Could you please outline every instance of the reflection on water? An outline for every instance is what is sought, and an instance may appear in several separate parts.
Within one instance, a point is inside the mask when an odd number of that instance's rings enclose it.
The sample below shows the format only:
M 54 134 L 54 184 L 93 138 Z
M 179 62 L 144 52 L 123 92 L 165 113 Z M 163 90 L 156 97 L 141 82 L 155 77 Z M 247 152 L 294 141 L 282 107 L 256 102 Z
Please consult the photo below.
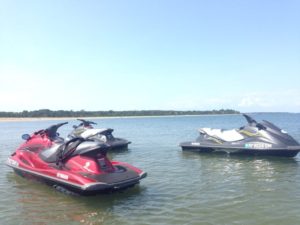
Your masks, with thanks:
M 115 136 L 123 137 L 133 142 L 127 151 L 109 153 L 110 159 L 128 162 L 148 172 L 148 177 L 135 187 L 119 193 L 97 195 L 88 197 L 65 195 L 46 185 L 24 179 L 15 175 L 5 164 L 0 164 L 0 188 L 1 192 L 0 213 L 1 224 L 98 224 L 208 224 L 298 224 L 300 220 L 299 208 L 300 204 L 300 157 L 292 158 L 260 157 L 249 157 L 229 156 L 225 154 L 216 154 L 212 155 L 187 152 L 182 152 L 178 145 L 181 141 L 194 139 L 197 135 L 196 128 L 205 126 L 230 128 L 242 125 L 244 121 L 238 116 L 206 116 L 196 117 L 135 118 L 95 120 L 102 127 L 111 127 L 115 129 Z M 37 121 L 17 123 L 0 123 L 0 159 L 3 163 L 8 156 L 21 142 L 20 135 L 29 132 L 46 127 L 56 121 Z M 300 139 L 300 129 L 294 124 L 300 124 L 300 114 L 258 114 L 257 119 L 269 119 L 291 133 L 296 139 Z M 72 125 L 70 120 L 70 126 L 63 128 L 60 132 L 62 136 L 67 134 Z
M 126 191 L 113 193 L 114 194 L 102 194 L 95 196 L 72 196 L 61 193 L 41 183 L 34 181 L 28 181 L 23 178 L 16 176 L 12 173 L 9 173 L 7 178 L 11 184 L 12 182 L 16 190 L 14 198 L 18 206 L 18 210 L 15 212 L 18 217 L 23 218 L 26 224 L 30 224 L 34 223 L 39 224 L 48 224 L 49 221 L 55 222 L 59 224 L 70 223 L 74 222 L 86 224 L 102 224 L 107 218 L 111 218 L 114 207 L 127 203 L 130 201 L 135 201 L 136 196 L 141 195 L 145 188 L 137 186 Z

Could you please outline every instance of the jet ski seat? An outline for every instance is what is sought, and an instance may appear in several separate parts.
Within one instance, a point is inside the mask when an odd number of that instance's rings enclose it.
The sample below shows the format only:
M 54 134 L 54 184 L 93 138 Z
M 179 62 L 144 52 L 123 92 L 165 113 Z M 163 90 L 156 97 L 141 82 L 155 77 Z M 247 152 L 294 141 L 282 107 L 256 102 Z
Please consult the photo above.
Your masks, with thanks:
M 57 156 L 62 145 L 60 144 L 54 144 L 53 146 L 49 148 L 42 151 L 39 155 L 42 160 L 49 163 L 53 163 L 56 162 L 57 158 Z
M 202 134 L 206 134 L 212 137 L 215 137 L 224 141 L 228 142 L 239 141 L 244 139 L 244 138 L 238 131 L 234 129 L 230 130 L 215 129 L 209 128 L 200 128 L 199 131 Z
M 112 130 L 111 129 L 107 129 L 105 128 L 103 129 L 88 129 L 81 133 L 80 136 L 85 139 L 86 139 L 90 137 L 94 136 L 98 134 L 103 134 L 103 132 L 108 131 Z
M 58 143 L 54 142 L 53 146 L 47 149 L 44 149 L 39 155 L 42 160 L 48 163 L 53 163 L 58 161 L 60 154 L 67 153 L 72 149 L 75 149 L 83 140 L 79 138 L 75 138 L 68 141 L 69 142 L 62 143 Z

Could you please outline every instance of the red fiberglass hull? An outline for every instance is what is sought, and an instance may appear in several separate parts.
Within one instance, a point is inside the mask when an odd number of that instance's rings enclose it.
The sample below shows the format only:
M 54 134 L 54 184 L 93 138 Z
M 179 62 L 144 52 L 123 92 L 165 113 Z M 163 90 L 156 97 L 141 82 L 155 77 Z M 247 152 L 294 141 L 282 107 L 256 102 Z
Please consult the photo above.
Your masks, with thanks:
M 122 189 L 134 186 L 135 184 L 139 183 L 140 179 L 146 177 L 146 173 L 137 168 L 125 163 L 114 161 L 110 161 L 106 156 L 99 159 L 80 155 L 80 154 L 70 158 L 62 164 L 58 164 L 57 162 L 45 162 L 40 156 L 41 152 L 50 148 L 56 145 L 45 136 L 33 135 L 30 140 L 27 141 L 16 150 L 7 160 L 7 165 L 13 168 L 17 174 L 29 178 L 34 178 L 53 186 L 60 186 L 72 191 L 82 194 L 94 194 L 99 192 Z

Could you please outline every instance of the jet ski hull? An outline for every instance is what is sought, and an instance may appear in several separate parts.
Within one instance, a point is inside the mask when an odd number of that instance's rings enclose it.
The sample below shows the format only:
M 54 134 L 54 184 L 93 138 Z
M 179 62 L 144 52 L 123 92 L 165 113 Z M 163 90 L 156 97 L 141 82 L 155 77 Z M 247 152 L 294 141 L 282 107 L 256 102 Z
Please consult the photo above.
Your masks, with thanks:
M 300 152 L 300 144 L 284 130 L 265 120 L 258 122 L 249 116 L 244 114 L 248 124 L 237 129 L 227 130 L 223 129 L 201 128 L 199 130 L 199 136 L 195 141 L 189 142 L 182 142 L 180 145 L 183 150 L 197 151 L 203 153 L 226 153 L 234 155 L 247 155 L 270 156 L 294 157 Z
M 80 183 L 73 182 L 66 180 L 67 176 L 62 179 L 60 179 L 64 176 L 57 177 L 58 174 L 64 174 L 63 172 L 57 171 L 45 171 L 45 173 L 38 171 L 28 169 L 21 166 L 16 163 L 12 164 L 11 162 L 17 162 L 14 160 L 8 159 L 7 165 L 13 168 L 14 172 L 18 175 L 24 178 L 31 180 L 35 180 L 53 187 L 59 187 L 71 192 L 76 193 L 82 195 L 94 195 L 96 194 L 110 192 L 127 189 L 139 183 L 139 181 L 147 176 L 147 173 L 143 172 L 139 174 L 129 168 L 126 168 L 127 171 L 122 173 L 114 173 L 116 174 L 109 173 L 105 175 L 99 176 L 96 182 L 89 182 L 84 184 Z M 56 177 L 47 174 L 52 173 L 56 174 Z
M 180 144 L 182 150 L 187 151 L 192 151 L 202 153 L 223 153 L 233 155 L 242 155 L 263 156 L 271 156 L 290 157 L 294 157 L 298 154 L 300 150 L 300 146 L 296 147 L 292 146 L 287 148 L 269 149 L 263 149 L 249 148 L 239 147 L 225 146 L 227 145 L 220 146 L 200 145 L 201 144 L 195 145 L 195 142 L 186 142 Z
M 115 140 L 110 142 L 111 141 L 105 142 L 108 146 L 109 144 L 110 150 L 124 150 L 128 149 L 128 145 L 132 142 L 130 142 L 124 139 L 118 139 L 116 138 Z

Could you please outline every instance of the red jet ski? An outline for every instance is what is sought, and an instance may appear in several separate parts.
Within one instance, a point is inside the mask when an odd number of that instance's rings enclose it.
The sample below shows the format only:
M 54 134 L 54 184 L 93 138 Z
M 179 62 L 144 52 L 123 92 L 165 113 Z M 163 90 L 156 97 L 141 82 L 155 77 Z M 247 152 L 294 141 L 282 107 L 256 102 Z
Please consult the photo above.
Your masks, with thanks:
M 141 179 L 146 177 L 147 173 L 129 164 L 115 161 L 111 161 L 107 158 L 106 154 L 109 147 L 108 145 L 91 140 L 78 137 L 66 141 L 57 134 L 57 129 L 68 122 L 57 124 L 43 130 L 38 131 L 31 135 L 25 134 L 21 137 L 26 141 L 7 159 L 7 165 L 13 168 L 16 173 L 24 177 L 37 179 L 50 185 L 81 194 L 95 194 L 100 192 L 124 189 L 131 187 L 138 183 Z

